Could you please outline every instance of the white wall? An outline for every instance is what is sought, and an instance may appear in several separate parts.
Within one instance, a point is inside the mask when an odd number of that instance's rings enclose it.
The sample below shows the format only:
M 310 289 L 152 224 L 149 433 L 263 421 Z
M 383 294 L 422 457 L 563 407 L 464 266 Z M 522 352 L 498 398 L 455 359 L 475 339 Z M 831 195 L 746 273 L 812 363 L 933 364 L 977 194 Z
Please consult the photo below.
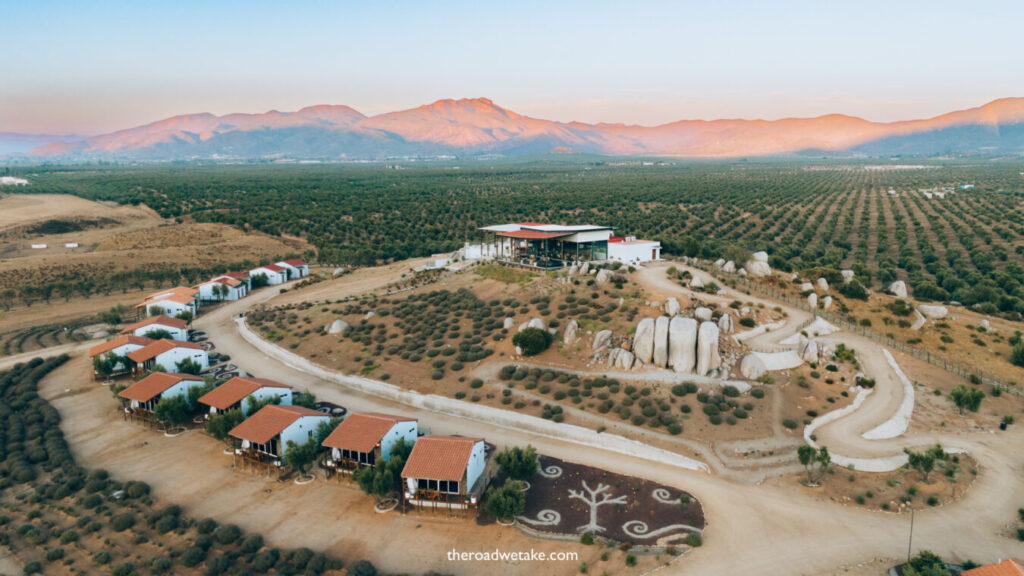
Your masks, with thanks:
M 194 317 L 198 311 L 193 306 L 179 303 L 169 300 L 155 300 L 150 302 L 146 305 L 147 316 L 152 316 L 150 309 L 154 307 L 158 307 L 164 310 L 164 315 L 174 317 L 186 310 L 192 312 Z
M 228 295 L 223 297 L 223 301 L 234 301 L 239 299 L 245 295 L 246 287 L 244 283 L 234 287 L 219 283 L 207 283 L 199 286 L 199 299 L 207 301 L 221 301 L 221 297 L 214 295 L 213 291 L 214 287 L 223 285 L 229 287 Z
M 270 285 L 276 285 L 284 283 L 286 280 L 284 272 L 278 272 L 264 268 L 258 268 L 249 271 L 250 277 L 262 274 L 266 275 Z
M 603 240 L 607 240 L 611 237 L 612 233 L 610 230 L 601 230 L 599 231 L 594 231 L 578 232 L 560 240 L 582 243 L 587 242 L 595 242 Z
M 322 416 L 302 416 L 286 428 L 280 435 L 280 455 L 283 459 L 287 450 L 287 442 L 292 441 L 298 444 L 302 444 L 308 441 L 312 436 L 320 422 L 329 420 L 329 416 L 326 414 Z
M 404 439 L 406 443 L 411 446 L 416 441 L 418 429 L 416 420 L 415 421 L 399 422 L 394 425 L 382 439 L 381 444 L 381 458 L 384 462 L 388 460 L 392 449 L 399 439 Z
M 204 350 L 198 350 L 190 348 L 178 347 L 167 351 L 154 357 L 154 364 L 162 366 L 167 372 L 175 372 L 177 363 L 189 358 L 200 365 L 204 369 L 209 367 L 208 353 Z
M 129 353 L 144 347 L 137 344 L 129 343 L 117 347 L 109 351 L 99 355 L 101 357 L 105 357 L 109 354 L 112 354 L 123 357 Z M 115 372 L 122 371 L 127 369 L 122 362 L 119 362 L 114 369 Z
M 182 380 L 169 388 L 156 397 L 157 402 L 161 399 L 179 396 L 187 396 L 188 390 L 194 387 L 201 387 L 204 383 L 203 381 L 189 380 Z M 129 403 L 132 408 L 137 408 L 141 404 L 137 401 L 133 400 Z M 155 407 L 156 403 L 154 401 L 153 406 Z
M 477 480 L 481 475 L 484 469 L 486 460 L 485 445 L 483 441 L 478 441 L 473 447 L 467 466 L 467 476 L 466 485 L 463 489 L 463 493 L 467 493 L 474 487 Z
M 148 332 L 159 330 L 165 330 L 171 334 L 174 340 L 183 341 L 188 341 L 188 330 L 156 323 L 137 328 L 132 332 L 136 336 L 145 337 Z
M 661 256 L 661 251 L 660 242 L 652 241 L 638 244 L 621 242 L 613 243 L 609 243 L 608 247 L 609 259 L 619 261 L 626 264 L 630 264 L 640 262 L 647 262 L 652 260 L 652 250 L 656 250 L 656 255 L 659 260 Z

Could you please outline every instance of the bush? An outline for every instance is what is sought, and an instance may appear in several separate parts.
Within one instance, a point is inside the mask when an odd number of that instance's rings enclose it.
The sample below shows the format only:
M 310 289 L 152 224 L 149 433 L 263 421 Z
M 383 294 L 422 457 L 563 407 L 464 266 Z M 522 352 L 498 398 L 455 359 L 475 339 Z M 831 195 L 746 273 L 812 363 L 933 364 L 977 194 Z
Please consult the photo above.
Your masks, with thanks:
M 792 430 L 796 429 L 798 427 L 798 423 L 795 420 L 791 419 L 785 419 L 782 423 L 785 428 Z
M 233 562 L 232 556 L 228 554 L 221 554 L 207 561 L 206 566 L 206 574 L 209 576 L 218 576 L 228 571 Z
M 173 562 L 169 558 L 161 556 L 152 558 L 149 562 L 149 566 L 152 572 L 159 574 L 169 572 L 173 566 Z
M 685 542 L 689 546 L 693 548 L 702 546 L 702 538 L 701 534 L 697 533 L 691 533 L 686 536 Z
M 237 541 L 242 535 L 242 531 L 238 526 L 232 525 L 222 526 L 215 529 L 212 534 L 213 538 L 219 543 L 223 545 L 231 544 Z
M 111 557 L 109 553 L 105 551 L 101 551 L 93 555 L 91 559 L 93 563 L 100 565 L 105 565 L 109 563 L 111 559 Z
M 207 553 L 205 549 L 198 546 L 194 546 L 187 549 L 182 555 L 182 563 L 188 567 L 193 567 L 197 566 L 205 560 Z
M 215 520 L 208 518 L 202 520 L 197 524 L 196 529 L 198 533 L 203 535 L 212 533 L 218 526 L 217 522 Z
M 62 559 L 65 554 L 64 548 L 53 548 L 46 551 L 45 557 L 48 562 L 53 562 Z
M 113 530 L 117 532 L 122 532 L 134 526 L 135 522 L 135 518 L 129 513 L 123 513 L 113 517 L 111 520 L 110 525 Z
M 752 328 L 756 325 L 756 321 L 751 317 L 741 317 L 738 322 L 741 326 Z
M 32 561 L 25 564 L 23 568 L 23 574 L 29 575 L 42 573 L 43 568 L 41 562 L 37 561 Z
M 367 561 L 363 560 L 355 563 L 350 567 L 348 572 L 349 576 L 377 576 L 378 572 L 374 565 Z
M 753 388 L 750 393 L 752 397 L 759 399 L 764 398 L 765 392 L 763 388 Z
M 129 562 L 125 562 L 116 566 L 112 572 L 113 576 L 131 576 L 136 573 L 135 568 L 133 564 Z
M 513 344 L 521 349 L 524 356 L 532 356 L 540 353 L 547 349 L 553 340 L 553 336 L 545 330 L 532 327 L 528 327 L 513 336 Z
M 592 535 L 588 532 L 586 532 L 581 535 L 580 540 L 581 544 L 589 546 L 594 544 L 594 540 Z

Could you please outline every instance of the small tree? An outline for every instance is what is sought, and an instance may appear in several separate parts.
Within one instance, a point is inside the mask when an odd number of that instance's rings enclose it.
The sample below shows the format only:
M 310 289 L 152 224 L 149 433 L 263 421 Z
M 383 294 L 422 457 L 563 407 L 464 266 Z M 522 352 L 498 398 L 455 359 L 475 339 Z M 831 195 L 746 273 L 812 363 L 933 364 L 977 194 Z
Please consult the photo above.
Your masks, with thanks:
M 158 316 L 163 315 L 167 312 L 163 307 L 159 306 L 148 306 L 147 309 L 148 316 L 152 317 L 153 316 Z
M 937 444 L 923 452 L 915 452 L 905 448 L 904 451 L 908 457 L 908 465 L 922 475 L 922 479 L 925 483 L 929 483 L 929 475 L 934 470 L 936 461 L 942 460 L 946 460 L 948 456 L 944 451 L 941 445 Z
M 149 338 L 153 340 L 157 340 L 164 339 L 173 340 L 174 336 L 168 331 L 165 329 L 159 328 L 147 331 L 144 335 L 144 337 Z
M 270 285 L 268 276 L 264 273 L 260 273 L 255 275 L 250 278 L 251 284 L 253 290 Z
M 1018 342 L 1014 347 L 1011 354 L 1011 362 L 1015 365 L 1020 367 L 1024 367 L 1024 342 Z
M 174 364 L 178 373 L 182 373 L 194 375 L 198 375 L 202 370 L 202 366 L 190 358 L 186 358 Z
M 214 379 L 210 376 L 204 376 L 202 385 L 188 387 L 187 395 L 189 403 L 192 407 L 196 407 L 198 404 L 198 399 L 209 392 L 213 390 L 216 386 Z
M 314 432 L 314 438 L 318 446 L 322 446 L 323 441 L 329 436 L 342 420 L 341 418 L 335 417 L 319 423 L 318 424 Z
M 496 455 L 496 460 L 502 473 L 509 479 L 529 481 L 535 476 L 539 469 L 539 463 L 536 450 L 532 445 L 528 445 L 525 449 L 520 447 L 506 448 Z
M 489 515 L 498 520 L 512 520 L 524 512 L 526 504 L 525 492 L 522 485 L 517 481 L 511 480 L 506 482 L 499 488 L 492 488 L 488 490 L 483 508 Z
M 190 310 L 184 310 L 177 314 L 175 318 L 183 320 L 187 323 L 189 323 L 193 320 L 194 316 L 193 312 Z
M 316 409 L 316 399 L 315 395 L 307 391 L 293 395 L 293 404 L 311 409 Z
M 245 398 L 245 414 L 250 415 L 255 413 L 267 405 L 280 405 L 281 401 L 280 396 L 275 394 L 261 399 L 251 395 Z
M 823 446 L 816 450 L 812 445 L 804 444 L 798 448 L 798 457 L 800 462 L 805 468 L 807 475 L 807 484 L 815 484 L 821 481 L 827 472 L 831 462 L 831 458 L 827 448 Z
M 169 429 L 178 427 L 189 421 L 191 414 L 191 407 L 184 396 L 179 395 L 166 398 L 161 398 L 157 403 L 153 411 L 154 418 L 163 423 Z
M 315 460 L 318 449 L 318 445 L 313 438 L 301 444 L 289 440 L 286 445 L 286 449 L 284 457 L 286 464 L 296 470 L 302 475 L 306 475 L 309 467 Z
M 205 426 L 206 432 L 218 440 L 226 442 L 230 445 L 232 442 L 229 432 L 244 421 L 245 417 L 239 409 L 235 409 L 223 413 L 211 415 Z
M 548 331 L 533 327 L 527 327 L 513 336 L 513 344 L 521 349 L 524 356 L 532 356 L 541 353 L 549 347 L 554 337 Z
M 93 356 L 93 364 L 95 373 L 99 376 L 105 378 L 110 377 L 115 371 L 121 358 L 109 352 L 108 354 Z
M 355 471 L 353 478 L 365 493 L 374 497 L 379 503 L 401 489 L 401 472 L 412 449 L 412 444 L 407 443 L 401 438 L 392 447 L 388 460 L 379 462 L 374 467 L 363 467 Z
M 961 384 L 954 388 L 948 397 L 954 402 L 961 415 L 965 414 L 965 410 L 969 410 L 976 413 L 979 410 L 981 401 L 983 400 L 985 395 L 982 390 L 975 388 L 969 388 Z

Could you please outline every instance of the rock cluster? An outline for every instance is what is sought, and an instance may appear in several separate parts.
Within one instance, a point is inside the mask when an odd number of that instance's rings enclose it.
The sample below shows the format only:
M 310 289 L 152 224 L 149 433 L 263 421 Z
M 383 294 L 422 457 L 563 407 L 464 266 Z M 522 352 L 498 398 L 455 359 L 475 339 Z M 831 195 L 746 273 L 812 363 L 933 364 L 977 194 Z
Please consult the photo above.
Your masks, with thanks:
M 819 277 L 816 281 L 816 285 L 818 289 L 823 292 L 829 291 L 829 285 L 827 280 L 823 277 Z
M 768 263 L 768 253 L 761 251 L 754 253 L 750 261 L 747 262 L 744 267 L 748 274 L 757 277 L 762 277 L 770 275 L 772 272 L 770 265 Z
M 845 269 L 840 271 L 844 283 L 849 283 L 854 279 L 855 275 L 854 271 L 851 269 Z
M 948 314 L 948 310 L 946 307 L 937 305 L 918 305 L 917 310 L 924 316 L 933 320 L 945 319 Z
M 908 298 L 908 293 L 906 283 L 903 281 L 895 281 L 888 286 L 888 291 L 895 296 L 899 298 Z
M 577 340 L 578 324 L 576 320 L 572 319 L 567 324 L 563 336 L 563 343 L 566 345 L 572 345 Z
M 327 333 L 332 335 L 343 334 L 349 329 L 350 325 L 343 320 L 337 319 L 331 324 L 326 329 Z
M 670 367 L 677 372 L 705 375 L 721 367 L 721 359 L 719 349 L 719 325 L 709 320 L 700 323 L 692 318 L 662 316 L 656 319 L 647 317 L 638 324 L 633 341 L 633 355 L 636 362 L 640 365 L 650 364 L 662 368 Z
M 595 280 L 599 283 L 605 283 L 611 280 L 613 276 L 613 272 L 607 269 L 603 269 L 597 272 Z

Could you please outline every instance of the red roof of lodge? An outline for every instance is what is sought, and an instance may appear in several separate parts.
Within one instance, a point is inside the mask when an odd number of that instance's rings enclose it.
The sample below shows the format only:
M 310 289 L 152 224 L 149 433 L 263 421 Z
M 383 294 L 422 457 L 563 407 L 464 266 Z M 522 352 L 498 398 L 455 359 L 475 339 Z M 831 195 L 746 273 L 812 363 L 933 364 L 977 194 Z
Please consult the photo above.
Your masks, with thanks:
M 161 372 L 154 372 L 146 377 L 125 389 L 118 394 L 120 397 L 141 402 L 145 402 L 150 400 L 180 382 L 186 380 L 202 383 L 203 381 L 202 377 L 186 374 L 173 374 Z
M 328 418 L 327 414 L 299 406 L 267 405 L 234 428 L 228 433 L 232 436 L 257 443 L 264 444 L 279 434 L 302 416 L 318 416 Z
M 243 272 L 239 272 L 233 271 L 232 272 L 228 272 L 224 275 L 234 278 L 239 279 L 248 279 L 250 274 Z
M 126 344 L 133 344 L 144 347 L 154 342 L 152 339 L 131 335 L 123 335 L 90 348 L 89 353 L 90 357 L 105 353 Z
M 304 261 L 300 259 L 291 259 L 282 261 L 286 264 L 293 266 L 303 266 L 308 264 Z
M 226 410 L 231 406 L 242 401 L 251 394 L 264 387 L 289 389 L 292 387 L 268 379 L 235 377 L 227 382 L 215 388 L 197 400 L 201 403 L 222 410 Z
M 190 342 L 162 339 L 151 343 L 142 348 L 127 354 L 128 358 L 138 363 L 142 363 L 174 348 L 187 348 L 201 350 L 205 350 L 201 345 Z
M 1007 559 L 997 563 L 979 567 L 962 572 L 962 576 L 1019 576 L 1024 575 L 1024 569 L 1019 563 L 1012 559 Z
M 269 264 L 267 265 L 259 267 L 262 268 L 270 270 L 276 272 L 282 272 L 286 270 L 285 268 L 278 266 L 275 264 Z
M 417 440 L 401 474 L 402 478 L 460 481 L 465 473 L 473 448 L 477 442 L 482 442 L 483 438 L 470 438 L 458 436 L 426 436 Z
M 506 237 L 521 239 L 528 239 L 533 240 L 548 239 L 569 236 L 573 233 L 569 232 L 541 232 L 530 230 L 517 230 L 519 231 L 503 232 L 499 232 L 495 235 Z
M 186 321 L 177 318 L 173 318 L 163 315 L 158 315 L 146 319 L 142 321 L 127 325 L 120 333 L 125 334 L 130 333 L 137 329 L 155 324 L 180 329 L 186 329 L 188 325 Z
M 625 241 L 625 237 L 613 235 L 609 237 L 608 242 L 611 243 L 618 243 L 623 242 Z
M 331 434 L 326 437 L 322 444 L 326 447 L 353 450 L 365 453 L 370 452 L 397 423 L 410 421 L 415 422 L 417 419 L 378 413 L 356 413 L 349 416 L 339 424 Z

